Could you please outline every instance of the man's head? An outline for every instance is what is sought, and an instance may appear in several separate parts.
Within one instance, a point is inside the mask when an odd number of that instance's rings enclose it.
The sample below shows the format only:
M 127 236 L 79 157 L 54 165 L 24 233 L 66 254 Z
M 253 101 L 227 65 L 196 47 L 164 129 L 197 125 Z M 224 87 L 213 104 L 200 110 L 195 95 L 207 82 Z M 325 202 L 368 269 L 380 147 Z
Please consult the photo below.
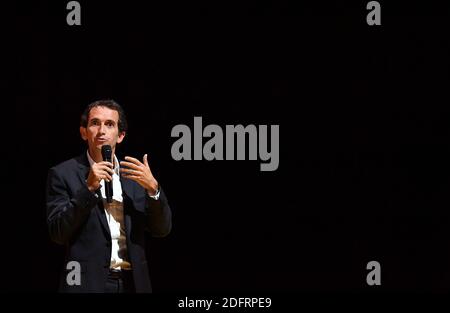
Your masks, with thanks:
M 127 128 L 127 123 L 125 114 L 121 106 L 113 100 L 99 100 L 88 105 L 81 117 L 80 126 L 80 132 L 81 136 L 88 144 L 91 157 L 95 157 L 101 155 L 101 147 L 104 145 L 111 145 L 114 152 L 115 150 L 116 144 L 121 143 L 124 139 Z

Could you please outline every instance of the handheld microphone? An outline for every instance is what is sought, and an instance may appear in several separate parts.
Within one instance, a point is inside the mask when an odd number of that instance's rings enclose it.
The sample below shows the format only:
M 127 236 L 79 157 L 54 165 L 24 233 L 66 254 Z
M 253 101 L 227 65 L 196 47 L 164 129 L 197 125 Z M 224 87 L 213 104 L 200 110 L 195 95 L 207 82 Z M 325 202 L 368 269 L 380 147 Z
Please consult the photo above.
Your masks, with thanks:
M 112 149 L 110 145 L 103 145 L 101 150 L 102 154 L 103 161 L 110 162 L 112 163 Z M 113 192 L 113 188 L 112 181 L 111 182 L 107 182 L 105 179 L 105 193 L 107 201 L 107 203 L 112 203 Z

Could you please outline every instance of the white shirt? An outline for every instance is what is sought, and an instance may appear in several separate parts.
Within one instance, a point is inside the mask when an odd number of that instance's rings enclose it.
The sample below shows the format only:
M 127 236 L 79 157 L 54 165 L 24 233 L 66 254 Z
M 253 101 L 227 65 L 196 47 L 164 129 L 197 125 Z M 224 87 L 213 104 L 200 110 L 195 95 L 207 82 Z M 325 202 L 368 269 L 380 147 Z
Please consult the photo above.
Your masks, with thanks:
M 112 176 L 113 196 L 113 203 L 106 203 L 105 184 L 104 180 L 101 180 L 100 185 L 100 189 L 103 200 L 106 216 L 111 236 L 111 267 L 118 269 L 122 268 L 114 264 L 123 262 L 126 255 L 126 248 L 125 229 L 123 213 L 123 202 L 122 189 L 120 181 L 120 169 L 119 162 L 116 156 L 114 154 L 114 172 Z M 148 193 L 149 196 L 158 201 L 160 194 L 160 190 L 158 190 L 156 194 L 152 196 Z M 95 163 L 87 150 L 87 157 L 91 166 Z

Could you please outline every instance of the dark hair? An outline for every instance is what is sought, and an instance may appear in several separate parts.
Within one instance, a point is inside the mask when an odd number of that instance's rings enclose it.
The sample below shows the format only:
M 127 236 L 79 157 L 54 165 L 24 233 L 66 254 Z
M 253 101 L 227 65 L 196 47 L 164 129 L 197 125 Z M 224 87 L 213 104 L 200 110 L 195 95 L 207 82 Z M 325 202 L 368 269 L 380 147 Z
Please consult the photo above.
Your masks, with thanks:
M 85 128 L 87 128 L 89 114 L 92 109 L 93 108 L 102 106 L 117 111 L 119 115 L 119 119 L 118 124 L 119 133 L 126 131 L 127 131 L 128 127 L 126 118 L 125 113 L 123 109 L 118 103 L 113 100 L 98 100 L 88 105 L 81 116 L 80 125 L 81 126 Z

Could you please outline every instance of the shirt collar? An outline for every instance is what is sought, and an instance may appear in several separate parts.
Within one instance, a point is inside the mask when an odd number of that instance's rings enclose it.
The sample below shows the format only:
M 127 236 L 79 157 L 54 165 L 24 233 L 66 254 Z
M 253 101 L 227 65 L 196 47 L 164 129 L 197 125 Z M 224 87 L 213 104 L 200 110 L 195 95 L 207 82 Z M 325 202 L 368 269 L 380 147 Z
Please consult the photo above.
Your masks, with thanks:
M 114 154 L 114 170 L 115 174 L 119 175 L 119 163 L 117 158 Z M 86 153 L 90 166 L 92 167 L 93 164 L 96 163 L 91 157 L 89 153 L 89 151 L 88 149 Z

